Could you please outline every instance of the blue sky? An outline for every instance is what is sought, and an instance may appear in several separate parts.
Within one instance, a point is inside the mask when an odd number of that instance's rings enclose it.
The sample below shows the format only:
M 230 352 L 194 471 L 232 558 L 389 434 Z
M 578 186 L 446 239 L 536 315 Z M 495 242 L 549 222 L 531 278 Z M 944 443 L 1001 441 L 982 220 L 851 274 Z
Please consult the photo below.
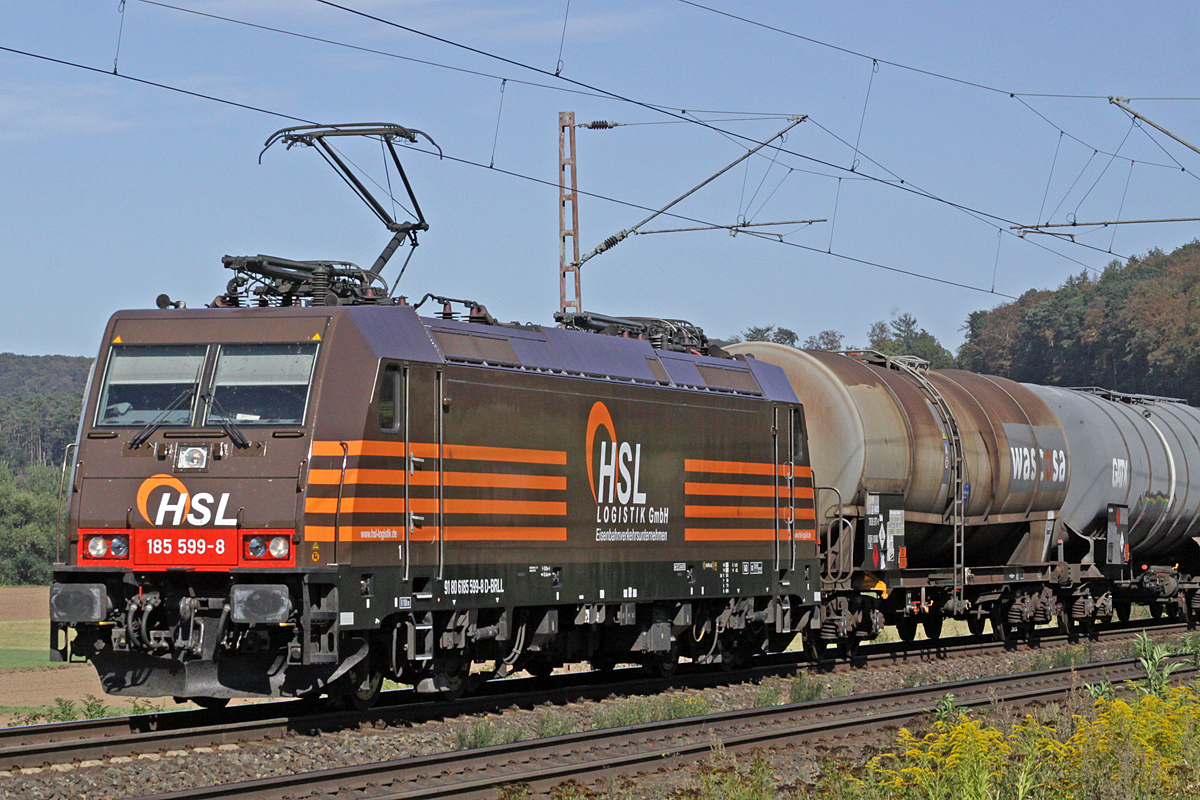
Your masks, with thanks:
M 10 282 L 0 297 L 0 351 L 94 355 L 106 317 L 117 309 L 151 307 L 160 291 L 199 307 L 224 289 L 223 254 L 335 259 L 370 265 L 389 236 L 313 151 L 272 149 L 257 163 L 263 141 L 289 120 L 111 76 L 120 34 L 119 74 L 323 123 L 391 121 L 426 131 L 455 161 L 409 151 L 404 162 L 430 225 L 399 289 L 412 297 L 428 292 L 483 301 L 499 319 L 550 323 L 557 306 L 557 187 L 557 156 L 557 113 L 629 124 L 610 131 L 577 131 L 580 191 L 580 241 L 585 251 L 647 215 L 636 206 L 661 207 L 785 126 L 787 115 L 808 114 L 778 151 L 764 150 L 671 210 L 707 224 L 828 218 L 826 223 L 776 228 L 786 243 L 720 231 L 634 236 L 583 266 L 583 305 L 600 313 L 689 318 L 720 338 L 757 324 L 781 324 L 806 336 L 831 327 L 861 345 L 871 322 L 907 311 L 953 350 L 968 313 L 1154 247 L 1170 250 L 1200 236 L 1200 222 L 1079 229 L 1078 242 L 1008 235 L 1011 224 L 1200 216 L 1200 155 L 1130 118 L 1106 99 L 1112 94 L 1186 141 L 1200 146 L 1200 100 L 1200 92 L 1200 9 L 1190 3 L 793 3 L 711 0 L 702 3 L 797 35 L 772 31 L 676 0 L 561 2 L 511 3 L 345 0 L 344 6 L 543 71 L 538 73 L 312 0 L 178 0 L 172 5 L 393 54 L 386 56 L 240 25 L 136 0 L 117 2 L 3 3 L 0 46 L 91 67 L 99 73 L 0 50 L 0 229 Z M 345 152 L 383 181 L 378 145 L 345 143 Z M 687 227 L 696 222 L 659 218 L 645 229 Z M 921 279 L 860 262 L 914 272 L 971 288 Z M 667 114 L 611 96 L 674 108 Z

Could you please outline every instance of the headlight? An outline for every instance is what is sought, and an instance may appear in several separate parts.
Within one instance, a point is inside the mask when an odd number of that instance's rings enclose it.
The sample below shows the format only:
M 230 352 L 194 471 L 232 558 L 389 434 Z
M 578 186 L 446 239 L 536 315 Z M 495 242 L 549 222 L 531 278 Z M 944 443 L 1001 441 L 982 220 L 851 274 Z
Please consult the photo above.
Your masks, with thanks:
M 247 545 L 247 551 L 250 556 L 254 558 L 260 558 L 266 553 L 266 543 L 262 537 L 256 536 L 248 540 Z
M 110 545 L 110 553 L 112 557 L 119 558 L 124 558 L 128 556 L 129 552 L 129 548 L 128 537 L 121 535 L 112 537 Z
M 99 536 L 89 538 L 86 547 L 88 554 L 93 558 L 103 558 L 108 554 L 109 546 L 107 540 Z
M 271 539 L 268 547 L 270 554 L 273 558 L 280 559 L 286 558 L 289 554 L 290 548 L 290 542 L 286 537 L 278 536 Z
M 186 445 L 178 448 L 175 465 L 177 469 L 197 470 L 206 468 L 209 455 L 208 445 Z

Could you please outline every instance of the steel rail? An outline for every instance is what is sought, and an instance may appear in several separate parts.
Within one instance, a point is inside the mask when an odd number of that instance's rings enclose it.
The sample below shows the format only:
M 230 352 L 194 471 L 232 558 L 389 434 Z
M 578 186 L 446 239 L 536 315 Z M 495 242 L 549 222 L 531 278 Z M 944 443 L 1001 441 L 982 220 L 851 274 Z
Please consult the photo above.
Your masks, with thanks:
M 0 728 L 0 770 L 47 766 L 52 764 L 275 738 L 295 733 L 342 730 L 366 725 L 424 721 L 473 714 L 494 713 L 513 706 L 528 708 L 549 702 L 558 704 L 590 699 L 600 700 L 613 694 L 650 695 L 677 688 L 709 688 L 788 674 L 807 663 L 799 651 L 759 657 L 748 667 L 727 672 L 685 663 L 671 679 L 641 675 L 636 668 L 618 670 L 615 676 L 597 672 L 567 673 L 546 679 L 528 678 L 488 682 L 478 694 L 449 703 L 404 690 L 385 693 L 383 705 L 368 711 L 333 710 L 309 701 L 290 700 L 240 706 L 219 710 L 190 710 L 4 728 Z M 825 671 L 879 664 L 938 661 L 957 656 L 984 655 L 1012 648 L 1012 643 L 981 642 L 969 636 L 944 639 L 881 643 L 861 652 L 852 663 L 826 662 L 812 667 Z M 1106 628 L 1105 642 L 1121 641 L 1147 630 L 1166 633 L 1186 631 L 1185 624 L 1163 621 L 1142 628 L 1127 624 Z M 1037 643 L 1048 650 L 1072 644 L 1066 635 L 1048 631 Z
M 430 800 L 434 798 L 491 798 L 505 785 L 525 784 L 538 793 L 566 780 L 588 781 L 603 777 L 615 777 L 703 758 L 718 744 L 731 751 L 825 739 L 901 725 L 933 709 L 938 701 L 951 694 L 957 707 L 979 707 L 1001 702 L 1022 705 L 1058 698 L 1088 682 L 1127 680 L 1145 676 L 1138 659 L 1122 659 L 1087 665 L 977 679 L 842 698 L 739 711 L 567 735 L 538 740 L 198 788 L 149 796 L 140 800 L 215 800 L 219 798 L 256 798 L 282 800 L 288 797 L 357 794 L 364 789 L 373 800 Z M 1174 673 L 1180 677 L 1196 672 L 1190 665 Z

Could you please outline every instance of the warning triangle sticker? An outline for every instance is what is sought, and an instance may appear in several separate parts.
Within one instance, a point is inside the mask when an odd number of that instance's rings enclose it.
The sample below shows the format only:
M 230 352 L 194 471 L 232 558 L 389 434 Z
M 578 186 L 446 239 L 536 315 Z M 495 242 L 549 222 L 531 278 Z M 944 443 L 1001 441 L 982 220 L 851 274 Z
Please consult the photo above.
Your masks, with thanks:
M 122 339 L 120 335 L 117 335 L 112 342 L 113 344 L 122 343 Z
M 321 341 L 321 337 L 319 333 L 316 333 L 312 336 L 311 341 Z

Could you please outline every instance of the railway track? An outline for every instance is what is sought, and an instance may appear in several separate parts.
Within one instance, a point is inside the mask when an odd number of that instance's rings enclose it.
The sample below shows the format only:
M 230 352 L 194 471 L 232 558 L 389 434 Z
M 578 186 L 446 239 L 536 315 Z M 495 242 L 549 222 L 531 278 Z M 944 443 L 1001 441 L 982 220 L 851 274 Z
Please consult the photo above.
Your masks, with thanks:
M 621 679 L 595 672 L 560 674 L 547 679 L 528 678 L 489 682 L 476 695 L 451 703 L 428 699 L 407 689 L 386 693 L 380 706 L 364 713 L 335 710 L 317 703 L 292 700 L 233 707 L 219 711 L 193 710 L 17 727 L 0 729 L 0 770 L 10 770 L 272 739 L 294 734 L 309 734 L 375 725 L 421 722 L 473 714 L 494 713 L 510 707 L 529 708 L 549 702 L 559 704 L 585 700 L 600 700 L 613 694 L 634 695 L 656 694 L 671 688 L 702 688 L 746 682 L 789 673 L 805 663 L 799 652 L 762 657 L 746 668 L 726 672 L 684 664 L 671 679 L 640 677 L 635 669 L 617 671 Z M 1003 651 L 1007 645 L 962 636 L 931 641 L 883 643 L 864 648 L 852 664 L 829 661 L 818 668 L 840 670 L 866 666 L 938 660 Z M 1133 637 L 1144 629 L 1167 635 L 1187 630 L 1184 624 L 1163 621 L 1140 627 L 1118 624 L 1106 630 L 1102 641 L 1110 643 Z M 1040 648 L 1051 649 L 1072 644 L 1065 635 L 1048 630 L 1039 639 Z
M 492 798 L 505 785 L 525 784 L 537 795 L 567 780 L 586 782 L 666 768 L 706 757 L 717 743 L 732 752 L 833 738 L 898 726 L 932 709 L 945 696 L 952 693 L 956 707 L 981 707 L 998 701 L 1021 705 L 1057 699 L 1084 683 L 1127 680 L 1145 676 L 1137 659 L 1123 659 L 1081 666 L 964 681 L 850 697 L 740 711 L 575 734 L 477 749 L 152 795 L 140 800 L 215 800 L 219 798 L 277 800 L 295 797 L 368 797 L 374 800 L 432 800 L 436 798 Z M 1189 665 L 1175 672 L 1180 677 L 1196 674 Z

